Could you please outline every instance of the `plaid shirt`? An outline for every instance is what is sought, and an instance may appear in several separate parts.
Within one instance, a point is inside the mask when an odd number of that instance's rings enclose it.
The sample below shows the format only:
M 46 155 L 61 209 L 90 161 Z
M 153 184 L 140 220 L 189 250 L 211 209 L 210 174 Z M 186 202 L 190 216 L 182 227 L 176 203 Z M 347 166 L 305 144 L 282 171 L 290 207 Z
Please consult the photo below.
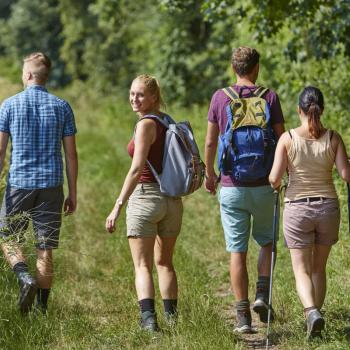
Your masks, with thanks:
M 8 177 L 8 182 L 11 186 L 23 189 L 34 189 L 54 187 L 63 184 L 63 164 L 61 150 L 63 137 L 74 135 L 77 131 L 72 110 L 67 102 L 47 92 L 46 87 L 37 85 L 27 87 L 24 91 L 5 100 L 0 109 L 0 131 L 4 132 L 9 134 L 11 141 L 11 154 L 10 167 Z

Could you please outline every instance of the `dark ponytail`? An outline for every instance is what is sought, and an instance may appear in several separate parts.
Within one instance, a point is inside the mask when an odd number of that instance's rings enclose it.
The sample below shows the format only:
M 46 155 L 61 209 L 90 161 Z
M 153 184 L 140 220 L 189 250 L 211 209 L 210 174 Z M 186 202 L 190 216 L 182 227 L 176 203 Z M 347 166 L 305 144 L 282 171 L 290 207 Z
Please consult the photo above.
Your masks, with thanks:
M 322 92 L 316 87 L 308 86 L 302 92 L 299 97 L 299 106 L 308 118 L 309 133 L 315 138 L 318 139 L 321 135 L 324 130 L 324 128 L 320 120 L 320 118 L 324 108 L 324 100 Z

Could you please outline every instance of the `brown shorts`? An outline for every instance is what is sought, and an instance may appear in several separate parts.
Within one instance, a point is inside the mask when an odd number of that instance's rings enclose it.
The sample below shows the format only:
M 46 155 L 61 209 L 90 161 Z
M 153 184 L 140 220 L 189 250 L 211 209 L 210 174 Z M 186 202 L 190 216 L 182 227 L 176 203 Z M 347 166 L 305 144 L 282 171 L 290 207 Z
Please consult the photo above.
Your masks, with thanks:
M 126 211 L 127 223 L 127 237 L 149 237 L 157 235 L 164 237 L 171 237 L 176 236 L 180 233 L 182 221 L 183 207 L 181 197 L 168 197 L 161 194 L 158 183 L 145 183 L 143 184 L 138 184 L 129 199 Z
M 338 199 L 323 199 L 323 200 L 312 202 L 300 202 L 296 203 L 286 202 L 284 207 L 283 218 L 284 234 L 286 246 L 290 249 L 297 248 L 297 249 L 310 247 L 315 244 L 324 245 L 334 245 L 338 240 L 338 236 L 340 220 L 340 212 Z

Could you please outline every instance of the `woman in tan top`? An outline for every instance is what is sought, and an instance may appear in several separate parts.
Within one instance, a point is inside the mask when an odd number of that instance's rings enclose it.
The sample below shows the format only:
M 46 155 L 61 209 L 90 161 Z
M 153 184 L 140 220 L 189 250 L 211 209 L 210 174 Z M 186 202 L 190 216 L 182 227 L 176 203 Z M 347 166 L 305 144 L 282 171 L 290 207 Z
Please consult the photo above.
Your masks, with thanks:
M 269 178 L 272 188 L 280 187 L 282 177 L 288 167 L 289 181 L 286 192 L 283 219 L 285 242 L 290 251 L 297 291 L 304 308 L 308 338 L 320 335 L 325 323 L 320 311 L 324 301 L 326 292 L 326 264 L 332 245 L 337 242 L 340 218 L 339 204 L 332 178 L 332 170 L 335 163 L 339 176 L 346 182 L 350 182 L 350 168 L 345 147 L 341 136 L 335 132 L 325 129 L 320 120 L 324 107 L 324 101 L 322 93 L 319 89 L 309 86 L 304 89 L 299 97 L 298 113 L 302 124 L 297 128 L 284 133 L 279 140 L 272 169 Z

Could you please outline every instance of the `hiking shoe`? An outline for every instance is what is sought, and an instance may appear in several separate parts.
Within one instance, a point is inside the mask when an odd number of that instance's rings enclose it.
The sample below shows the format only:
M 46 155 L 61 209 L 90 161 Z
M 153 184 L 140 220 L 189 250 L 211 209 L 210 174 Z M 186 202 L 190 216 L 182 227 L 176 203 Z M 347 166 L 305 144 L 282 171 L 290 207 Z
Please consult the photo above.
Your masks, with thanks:
M 321 332 L 324 328 L 325 324 L 325 321 L 318 309 L 314 309 L 309 312 L 306 319 L 307 331 L 307 338 L 309 339 L 315 337 L 321 337 Z
M 260 297 L 258 296 L 253 304 L 253 311 L 257 313 L 259 316 L 261 322 L 266 323 L 268 322 L 268 311 L 269 309 L 268 302 L 264 297 Z M 273 321 L 274 319 L 274 311 L 272 307 L 271 308 L 270 321 Z
M 158 332 L 159 330 L 158 323 L 157 325 L 156 312 L 146 311 L 141 313 L 140 325 L 143 330 L 145 330 L 153 332 Z
M 235 328 L 234 329 L 235 332 L 244 333 L 250 333 L 252 332 L 252 328 L 251 326 L 252 320 L 251 313 L 249 309 L 245 310 L 237 310 L 237 324 Z
M 36 283 L 32 276 L 27 272 L 24 272 L 20 273 L 18 278 L 19 282 L 19 302 L 18 302 L 20 311 L 23 315 L 24 314 L 28 313 L 31 309 L 36 293 L 37 288 Z

